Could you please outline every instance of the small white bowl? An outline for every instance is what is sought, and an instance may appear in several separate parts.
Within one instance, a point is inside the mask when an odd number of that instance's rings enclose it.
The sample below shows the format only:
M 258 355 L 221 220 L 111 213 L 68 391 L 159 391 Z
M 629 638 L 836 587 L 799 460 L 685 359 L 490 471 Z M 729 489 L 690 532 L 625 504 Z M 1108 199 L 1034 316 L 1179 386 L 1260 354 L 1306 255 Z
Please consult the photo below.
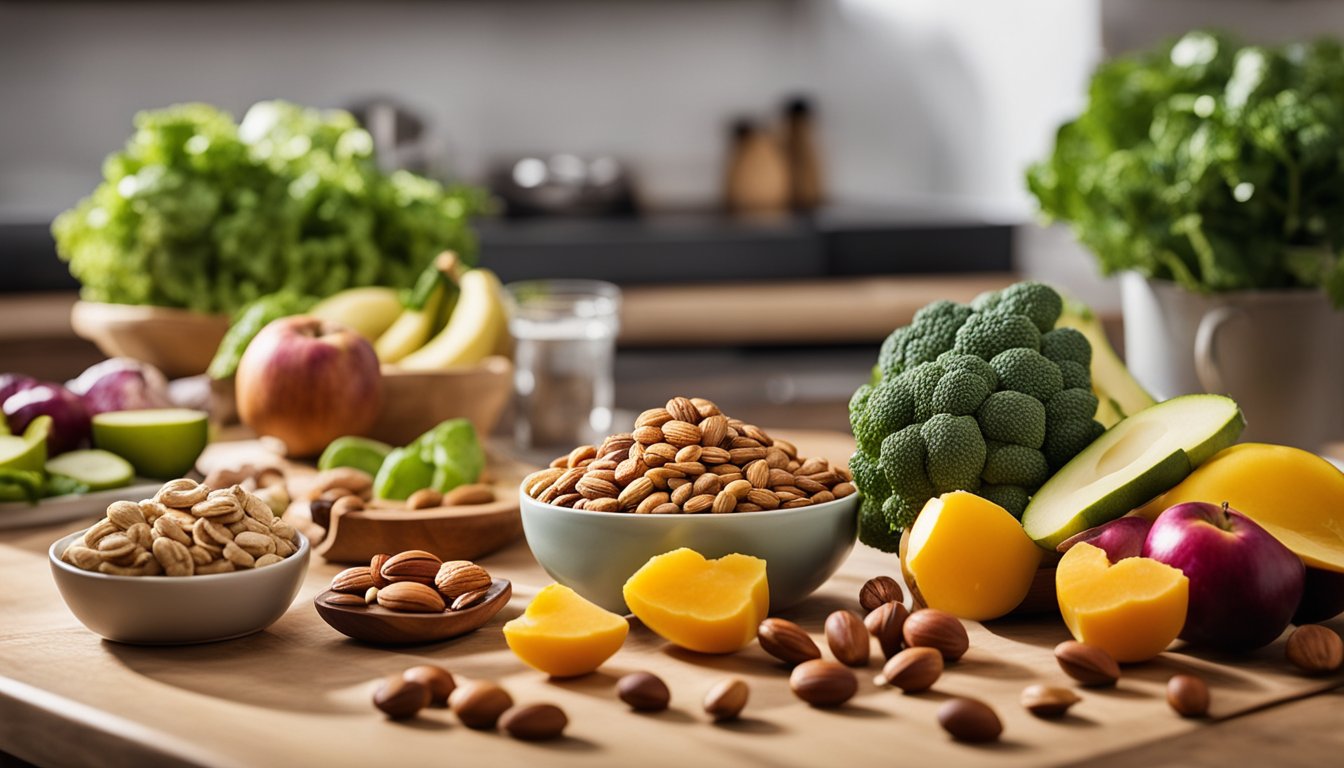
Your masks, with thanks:
M 765 559 L 772 612 L 795 605 L 822 585 L 841 565 L 855 545 L 859 494 L 824 503 L 795 509 L 718 514 L 711 513 L 664 515 L 595 512 L 561 507 L 536 501 L 520 490 L 521 517 L 527 542 L 538 562 L 555 580 L 610 611 L 628 613 L 621 590 L 629 577 L 652 557 L 686 546 L 713 560 L 733 552 Z
M 111 641 L 145 645 L 174 645 L 211 642 L 241 637 L 267 628 L 287 611 L 304 579 L 310 554 L 309 541 L 299 533 L 299 550 L 278 564 L 259 569 L 185 577 L 149 576 L 117 576 L 81 570 L 59 559 L 62 552 L 85 533 L 81 530 L 56 541 L 49 550 L 50 569 L 62 597 L 75 617 L 93 632 Z

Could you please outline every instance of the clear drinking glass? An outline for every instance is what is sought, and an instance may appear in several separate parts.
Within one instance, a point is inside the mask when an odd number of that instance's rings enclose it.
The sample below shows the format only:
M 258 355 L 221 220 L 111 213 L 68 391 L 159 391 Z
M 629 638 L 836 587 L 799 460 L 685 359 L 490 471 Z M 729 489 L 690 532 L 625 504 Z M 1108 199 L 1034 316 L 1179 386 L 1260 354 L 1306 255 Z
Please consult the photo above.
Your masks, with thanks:
M 510 307 L 509 329 L 515 340 L 515 389 L 518 396 L 518 417 L 515 424 L 515 439 L 521 448 L 567 448 L 599 440 L 611 431 L 614 398 L 613 365 L 621 299 L 620 288 L 608 282 L 583 280 L 540 280 L 511 283 L 505 287 Z

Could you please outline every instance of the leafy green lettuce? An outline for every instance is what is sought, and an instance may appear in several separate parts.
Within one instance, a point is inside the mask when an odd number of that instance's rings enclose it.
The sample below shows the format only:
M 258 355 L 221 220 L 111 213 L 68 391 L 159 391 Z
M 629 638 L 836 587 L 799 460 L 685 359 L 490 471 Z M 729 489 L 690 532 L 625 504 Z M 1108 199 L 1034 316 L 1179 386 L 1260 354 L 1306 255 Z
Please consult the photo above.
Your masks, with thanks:
M 468 259 L 476 250 L 468 219 L 481 210 L 485 197 L 470 188 L 448 189 L 436 182 L 405 172 L 381 173 L 375 165 L 371 138 L 348 112 L 316 110 L 276 101 L 254 104 L 239 125 L 226 113 L 206 104 L 185 104 L 138 114 L 129 143 L 104 161 L 102 182 L 90 196 L 56 218 L 53 226 L 58 252 L 82 284 L 84 298 L 96 301 L 181 307 L 203 312 L 232 314 L 258 297 L 280 291 L 321 297 L 360 284 L 408 287 L 440 251 L 451 248 Z
M 1224 35 L 1199 30 L 1159 49 L 1103 62 L 1092 78 L 1085 112 L 1059 129 L 1052 156 L 1028 169 L 1027 183 L 1047 218 L 1070 222 L 1081 242 L 1095 253 L 1105 274 L 1131 269 L 1149 277 L 1172 280 L 1195 292 L 1323 286 L 1337 307 L 1344 304 L 1344 51 L 1336 40 L 1272 47 L 1244 46 Z

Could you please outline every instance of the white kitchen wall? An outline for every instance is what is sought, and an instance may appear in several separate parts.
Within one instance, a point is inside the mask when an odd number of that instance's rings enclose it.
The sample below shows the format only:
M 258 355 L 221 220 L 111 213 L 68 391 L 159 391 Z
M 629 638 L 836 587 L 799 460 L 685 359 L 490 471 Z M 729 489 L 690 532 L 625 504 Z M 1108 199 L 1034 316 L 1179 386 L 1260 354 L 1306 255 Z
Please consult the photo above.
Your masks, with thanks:
M 831 189 L 840 201 L 879 205 L 935 199 L 972 203 L 1020 219 L 1030 210 L 1020 184 L 1023 164 L 1044 152 L 1054 125 L 1079 105 L 1082 85 L 1099 49 L 1099 0 L 453 0 L 409 2 L 162 2 L 0 2 L 0 218 L 48 217 L 93 187 L 102 157 L 125 141 L 135 110 L 187 100 L 212 101 L 238 113 L 255 100 L 277 96 L 328 107 L 375 95 L 391 95 L 427 116 L 442 139 L 451 167 L 467 178 L 479 178 L 492 159 L 524 152 L 611 152 L 629 161 L 639 174 L 647 202 L 663 206 L 700 206 L 717 199 L 726 123 L 741 112 L 771 113 L 789 92 L 809 91 L 819 104 Z

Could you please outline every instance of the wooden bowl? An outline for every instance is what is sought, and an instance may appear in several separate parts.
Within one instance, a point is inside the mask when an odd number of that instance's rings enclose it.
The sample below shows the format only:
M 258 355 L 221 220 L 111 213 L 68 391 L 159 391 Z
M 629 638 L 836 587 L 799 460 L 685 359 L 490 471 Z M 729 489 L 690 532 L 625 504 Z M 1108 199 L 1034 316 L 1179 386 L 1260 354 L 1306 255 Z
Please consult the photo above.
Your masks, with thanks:
M 153 365 L 171 379 L 204 373 L 229 325 L 227 316 L 204 314 L 173 308 L 78 301 L 72 308 L 71 324 L 76 334 L 96 344 L 105 355 L 130 357 Z
M 476 560 L 515 541 L 523 535 L 517 488 L 522 479 L 535 468 L 519 462 L 492 460 L 487 469 L 491 476 L 496 500 L 486 504 L 407 510 L 397 502 L 374 502 L 370 508 L 356 511 L 333 511 L 328 530 L 313 549 L 318 555 L 331 562 L 365 565 L 375 554 L 400 552 L 415 549 L 429 551 L 443 560 Z
M 437 642 L 464 635 L 481 627 L 493 618 L 508 602 L 512 594 L 510 581 L 496 578 L 492 583 L 483 602 L 466 610 L 435 613 L 409 613 L 392 611 L 377 605 L 363 607 L 328 604 L 326 599 L 337 593 L 327 589 L 315 597 L 314 604 L 319 615 L 333 628 L 349 637 L 368 643 L 382 645 L 407 645 Z
M 490 435 L 510 401 L 513 390 L 513 365 L 507 357 L 493 356 L 475 366 L 435 371 L 407 371 L 389 365 L 383 368 L 383 404 L 378 419 L 368 436 L 395 445 L 405 445 L 443 420 L 459 417 L 470 419 L 479 435 Z

